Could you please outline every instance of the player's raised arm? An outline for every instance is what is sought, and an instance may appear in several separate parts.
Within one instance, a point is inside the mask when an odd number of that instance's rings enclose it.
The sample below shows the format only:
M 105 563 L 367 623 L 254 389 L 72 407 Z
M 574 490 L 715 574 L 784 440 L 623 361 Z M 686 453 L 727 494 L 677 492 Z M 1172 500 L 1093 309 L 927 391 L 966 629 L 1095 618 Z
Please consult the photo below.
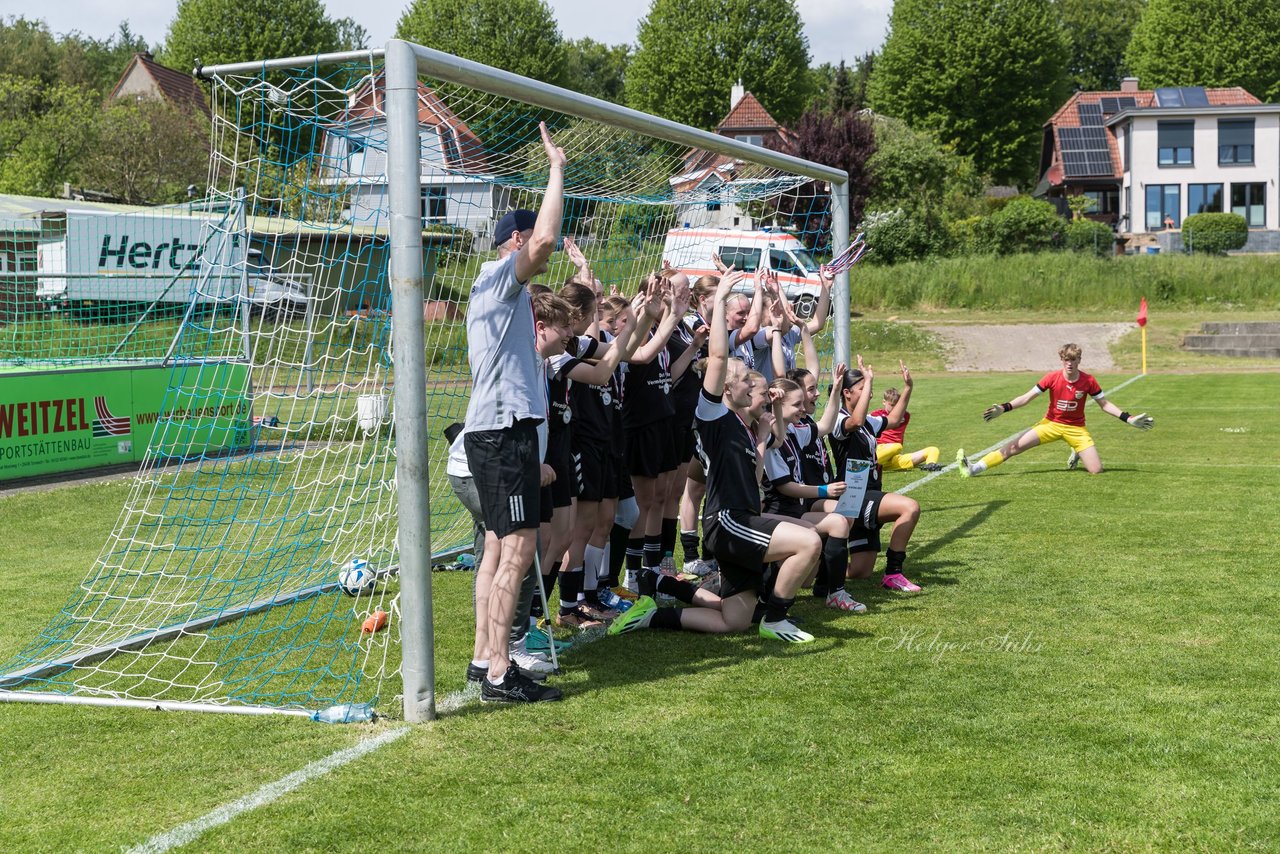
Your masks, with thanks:
M 656 301 L 661 305 L 663 313 L 657 329 L 650 339 L 638 347 L 627 361 L 633 364 L 648 364 L 666 348 L 667 342 L 681 318 L 675 314 L 671 284 L 667 278 L 650 277 L 658 283 L 651 288 L 650 301 Z
M 891 429 L 900 426 L 907 410 L 913 387 L 913 380 L 907 366 L 900 360 L 900 369 L 903 381 L 903 389 L 898 400 L 890 411 L 887 418 L 887 427 Z
M 717 398 L 723 395 L 729 353 L 726 311 L 726 302 L 734 286 L 741 278 L 740 274 L 729 273 L 721 277 L 714 296 L 713 308 L 710 324 L 707 365 L 703 378 L 703 390 L 709 396 Z
M 840 412 L 844 377 L 848 367 L 841 363 L 833 367 L 832 374 L 831 390 L 828 402 L 821 418 L 817 423 L 818 432 L 820 436 L 826 436 L 832 433 Z
M 549 166 L 548 182 L 531 236 L 517 251 L 515 266 L 516 278 L 521 282 L 527 282 L 536 274 L 543 271 L 560 238 L 563 210 L 564 170 L 567 160 L 564 151 L 553 143 L 544 121 L 539 127 Z
M 862 355 L 857 355 L 858 370 L 863 374 L 863 381 L 860 388 L 859 395 L 852 408 L 850 416 L 844 420 L 843 430 L 846 434 L 860 427 L 865 423 L 872 391 L 873 377 L 873 370 L 863 362 Z
M 1037 385 L 1022 395 L 1007 402 L 994 404 L 987 408 L 983 413 L 983 420 L 991 421 L 1003 414 L 1024 405 L 1044 391 Z

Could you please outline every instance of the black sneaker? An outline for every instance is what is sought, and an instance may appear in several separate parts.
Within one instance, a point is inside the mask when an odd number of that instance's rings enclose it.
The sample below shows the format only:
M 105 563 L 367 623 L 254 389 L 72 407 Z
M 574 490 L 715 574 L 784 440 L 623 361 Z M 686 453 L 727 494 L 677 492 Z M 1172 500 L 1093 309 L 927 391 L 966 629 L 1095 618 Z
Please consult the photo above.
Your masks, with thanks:
M 495 685 L 486 678 L 481 681 L 481 701 L 488 703 L 529 703 L 562 700 L 562 692 L 555 688 L 539 684 L 528 678 L 514 668 L 509 668 L 500 683 Z
M 488 668 L 477 666 L 473 664 L 468 664 L 466 672 L 466 682 L 470 684 L 479 684 L 487 678 Z M 514 661 L 509 664 L 509 668 L 517 671 L 525 677 L 538 682 L 545 681 L 548 674 L 531 671 L 519 667 Z

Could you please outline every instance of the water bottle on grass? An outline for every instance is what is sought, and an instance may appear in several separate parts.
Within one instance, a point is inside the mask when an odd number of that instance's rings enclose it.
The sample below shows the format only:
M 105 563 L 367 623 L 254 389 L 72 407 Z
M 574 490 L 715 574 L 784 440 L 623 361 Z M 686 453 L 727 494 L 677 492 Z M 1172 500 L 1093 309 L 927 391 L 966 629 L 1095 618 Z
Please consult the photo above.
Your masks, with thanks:
M 372 721 L 375 717 L 371 703 L 358 704 L 354 703 L 344 703 L 346 704 L 335 705 L 319 711 L 312 715 L 312 720 L 325 723 L 356 723 Z

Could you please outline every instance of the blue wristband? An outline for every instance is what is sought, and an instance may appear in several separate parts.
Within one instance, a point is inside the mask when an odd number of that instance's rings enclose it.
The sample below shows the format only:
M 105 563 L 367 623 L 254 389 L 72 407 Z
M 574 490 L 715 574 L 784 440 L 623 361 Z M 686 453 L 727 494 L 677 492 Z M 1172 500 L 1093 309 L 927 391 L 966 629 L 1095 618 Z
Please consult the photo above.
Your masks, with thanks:
M 828 497 L 828 488 L 825 484 L 818 486 L 818 498 L 823 499 Z

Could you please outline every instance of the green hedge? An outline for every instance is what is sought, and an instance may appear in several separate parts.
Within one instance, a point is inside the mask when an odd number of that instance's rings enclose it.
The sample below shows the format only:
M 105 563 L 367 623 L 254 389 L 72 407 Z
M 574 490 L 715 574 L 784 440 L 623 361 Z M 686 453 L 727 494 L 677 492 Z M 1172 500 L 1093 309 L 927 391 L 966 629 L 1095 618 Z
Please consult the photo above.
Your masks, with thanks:
M 1076 219 L 1067 224 L 1065 231 L 1066 246 L 1069 250 L 1091 254 L 1097 257 L 1106 257 L 1114 254 L 1115 236 L 1110 226 L 1104 223 L 1087 219 Z
M 1182 230 L 1183 242 L 1188 252 L 1222 255 L 1231 250 L 1243 248 L 1248 240 L 1248 226 L 1243 216 L 1232 213 L 1201 213 L 1188 216 L 1183 223 Z

